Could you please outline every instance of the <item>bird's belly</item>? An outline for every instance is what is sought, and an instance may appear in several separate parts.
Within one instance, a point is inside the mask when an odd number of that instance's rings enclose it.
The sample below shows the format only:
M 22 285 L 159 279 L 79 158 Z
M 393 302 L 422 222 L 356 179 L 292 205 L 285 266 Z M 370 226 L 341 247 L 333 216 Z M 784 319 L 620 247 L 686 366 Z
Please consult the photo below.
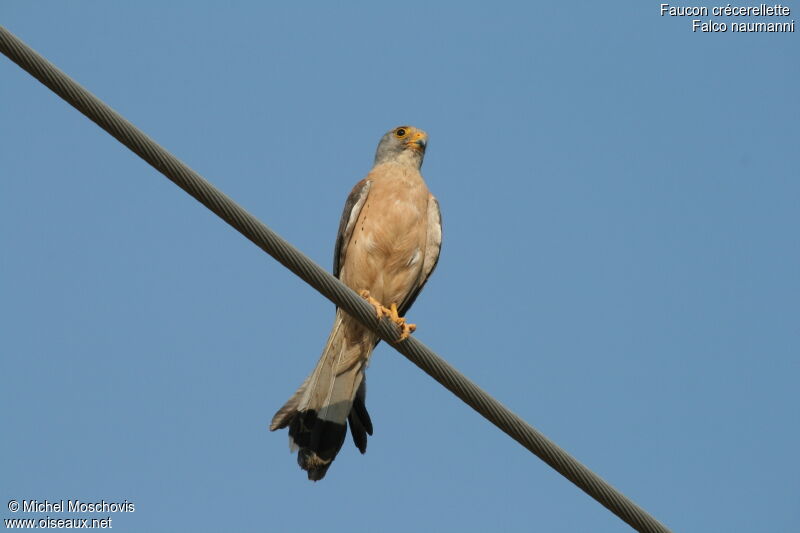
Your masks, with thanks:
M 382 206 L 373 204 L 365 205 L 353 234 L 347 253 L 345 268 L 342 273 L 344 282 L 356 291 L 368 290 L 372 296 L 386 305 L 401 302 L 415 284 L 421 272 L 423 252 L 426 238 L 426 224 L 422 217 L 423 211 L 415 199 L 392 198 L 389 205 Z

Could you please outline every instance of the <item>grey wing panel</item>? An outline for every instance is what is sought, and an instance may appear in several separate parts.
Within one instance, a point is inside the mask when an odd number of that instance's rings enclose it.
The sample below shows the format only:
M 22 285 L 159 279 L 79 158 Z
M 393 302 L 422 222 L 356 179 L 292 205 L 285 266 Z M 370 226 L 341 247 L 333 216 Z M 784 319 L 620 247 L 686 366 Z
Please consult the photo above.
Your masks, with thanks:
M 428 219 L 426 244 L 423 262 L 423 268 L 418 282 L 415 287 L 407 296 L 399 307 L 400 316 L 404 316 L 416 299 L 429 278 L 438 264 L 442 240 L 442 231 L 441 216 L 439 204 L 435 197 L 430 196 L 428 207 Z
M 365 178 L 356 184 L 347 198 L 341 218 L 337 235 L 334 253 L 333 264 L 333 275 L 338 278 L 340 274 L 340 269 L 343 264 L 348 244 L 358 217 L 368 195 L 372 182 Z

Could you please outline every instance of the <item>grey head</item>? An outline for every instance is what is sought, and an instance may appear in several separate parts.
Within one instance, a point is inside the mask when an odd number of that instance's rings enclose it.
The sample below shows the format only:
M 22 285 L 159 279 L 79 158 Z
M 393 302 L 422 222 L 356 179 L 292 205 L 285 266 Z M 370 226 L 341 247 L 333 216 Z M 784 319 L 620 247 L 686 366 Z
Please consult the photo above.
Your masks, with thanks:
M 421 167 L 428 139 L 426 132 L 412 126 L 398 126 L 385 134 L 378 145 L 375 157 L 374 165 L 389 163 L 394 163 L 414 166 L 418 169 Z

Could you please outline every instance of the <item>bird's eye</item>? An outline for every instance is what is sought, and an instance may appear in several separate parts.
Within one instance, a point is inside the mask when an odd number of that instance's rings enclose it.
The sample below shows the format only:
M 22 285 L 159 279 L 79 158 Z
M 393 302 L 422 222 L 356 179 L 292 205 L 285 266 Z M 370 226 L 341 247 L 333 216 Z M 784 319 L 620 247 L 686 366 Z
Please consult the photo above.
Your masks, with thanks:
M 399 128 L 395 131 L 395 135 L 399 138 L 400 138 L 404 137 L 407 133 L 407 130 L 403 128 Z

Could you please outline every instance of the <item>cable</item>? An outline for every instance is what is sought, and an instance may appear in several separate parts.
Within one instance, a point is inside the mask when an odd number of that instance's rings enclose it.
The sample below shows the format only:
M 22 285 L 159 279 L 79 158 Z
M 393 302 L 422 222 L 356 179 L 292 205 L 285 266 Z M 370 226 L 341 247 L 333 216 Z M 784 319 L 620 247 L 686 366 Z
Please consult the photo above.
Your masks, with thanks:
M 338 306 L 378 333 L 382 339 L 491 422 L 635 529 L 642 532 L 669 532 L 665 526 L 471 381 L 413 336 L 398 344 L 393 341 L 399 337 L 399 329 L 390 320 L 377 320 L 373 307 L 353 291 L 283 239 L 190 168 L 4 28 L 0 25 L 0 51 L 38 80 L 98 125 L 242 234 Z

